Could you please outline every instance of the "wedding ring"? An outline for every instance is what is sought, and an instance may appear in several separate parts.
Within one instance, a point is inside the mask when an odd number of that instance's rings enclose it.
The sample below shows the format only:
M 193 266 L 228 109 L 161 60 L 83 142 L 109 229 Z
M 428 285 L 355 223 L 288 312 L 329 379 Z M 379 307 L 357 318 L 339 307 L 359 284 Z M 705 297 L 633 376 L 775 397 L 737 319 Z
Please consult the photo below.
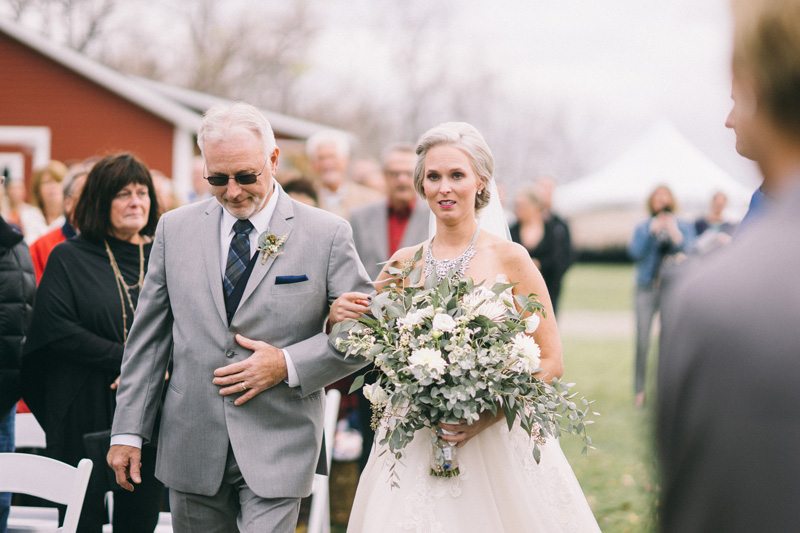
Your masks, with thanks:
M 243 392 L 247 391 L 248 387 L 244 381 L 242 382 L 240 382 L 241 391 Z

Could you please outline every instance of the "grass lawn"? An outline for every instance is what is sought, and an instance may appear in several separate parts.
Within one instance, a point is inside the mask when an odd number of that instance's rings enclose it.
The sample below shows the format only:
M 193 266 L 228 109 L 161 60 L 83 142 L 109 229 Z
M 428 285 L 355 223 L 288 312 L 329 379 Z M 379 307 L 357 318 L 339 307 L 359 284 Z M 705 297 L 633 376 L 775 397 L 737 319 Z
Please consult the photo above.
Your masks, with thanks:
M 564 280 L 560 305 L 565 310 L 598 311 L 627 311 L 631 309 L 633 304 L 634 276 L 632 265 L 576 264 L 568 272 Z
M 655 467 L 653 445 L 651 411 L 634 409 L 632 402 L 632 386 L 634 341 L 628 336 L 600 338 L 564 336 L 565 379 L 576 384 L 576 389 L 595 402 L 594 409 L 602 414 L 589 429 L 596 449 L 585 456 L 581 454 L 581 443 L 570 435 L 563 439 L 562 446 L 586 494 L 603 532 L 643 532 L 655 530 L 653 515 L 656 498 Z M 571 269 L 565 281 L 562 300 L 562 310 L 607 313 L 632 312 L 634 277 L 632 265 L 579 265 Z M 651 359 L 647 374 L 652 382 L 655 363 Z
M 566 363 L 565 379 L 576 383 L 576 389 L 596 403 L 592 406 L 601 414 L 589 429 L 595 448 L 587 456 L 581 455 L 582 443 L 570 435 L 562 438 L 562 446 L 582 486 L 603 532 L 632 532 L 653 531 L 652 510 L 655 499 L 653 454 L 649 411 L 635 409 L 632 404 L 631 380 L 632 370 L 632 343 L 629 339 L 595 340 L 565 338 L 564 342 Z

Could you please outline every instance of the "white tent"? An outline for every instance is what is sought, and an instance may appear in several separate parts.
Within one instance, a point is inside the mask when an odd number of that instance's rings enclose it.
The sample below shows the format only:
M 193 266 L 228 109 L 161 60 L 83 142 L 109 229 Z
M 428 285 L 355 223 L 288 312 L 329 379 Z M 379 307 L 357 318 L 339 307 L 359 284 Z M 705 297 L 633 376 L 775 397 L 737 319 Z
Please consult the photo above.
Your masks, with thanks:
M 579 248 L 598 249 L 624 246 L 629 239 L 634 226 L 646 216 L 645 201 L 656 185 L 665 184 L 671 188 L 679 205 L 679 216 L 691 219 L 706 212 L 713 194 L 718 191 L 724 192 L 729 200 L 726 216 L 733 221 L 738 221 L 744 214 L 754 187 L 748 188 L 731 177 L 694 146 L 671 124 L 665 121 L 656 124 L 649 130 L 623 154 L 603 169 L 557 188 L 554 199 L 555 209 L 569 219 L 575 245 Z
M 728 195 L 731 216 L 742 215 L 749 201 L 752 191 L 731 177 L 693 145 L 670 122 L 659 122 L 650 129 L 621 156 L 601 170 L 560 187 L 556 191 L 554 201 L 557 210 L 568 217 L 592 211 L 631 210 L 643 211 L 646 198 L 658 184 L 665 184 L 671 188 L 682 211 L 694 214 L 705 212 L 714 193 L 720 190 Z

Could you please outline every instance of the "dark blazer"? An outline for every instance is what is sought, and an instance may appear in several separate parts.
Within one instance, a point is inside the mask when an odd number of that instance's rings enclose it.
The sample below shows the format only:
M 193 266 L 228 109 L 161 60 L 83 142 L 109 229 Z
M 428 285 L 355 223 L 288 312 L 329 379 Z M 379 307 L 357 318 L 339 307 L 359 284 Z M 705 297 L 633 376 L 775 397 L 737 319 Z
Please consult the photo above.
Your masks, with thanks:
M 31 315 L 35 289 L 35 281 L 32 261 L 27 247 L 23 241 L 23 236 L 0 217 L 0 417 L 16 403 L 20 396 L 19 368 L 22 349 Z
M 663 532 L 773 532 L 796 531 L 800 522 L 800 456 L 800 417 L 796 411 L 800 401 L 800 283 L 796 282 L 800 264 L 800 190 L 796 190 L 726 248 L 690 266 L 677 282 L 662 320 L 657 426 L 662 492 L 661 524 Z
M 375 281 L 383 266 L 378 264 L 386 261 L 390 258 L 388 239 L 388 209 L 386 201 L 380 201 L 351 212 L 350 218 L 355 246 L 361 261 L 371 279 Z M 428 239 L 428 230 L 430 211 L 425 201 L 418 198 L 400 244 L 401 248 L 419 244 Z

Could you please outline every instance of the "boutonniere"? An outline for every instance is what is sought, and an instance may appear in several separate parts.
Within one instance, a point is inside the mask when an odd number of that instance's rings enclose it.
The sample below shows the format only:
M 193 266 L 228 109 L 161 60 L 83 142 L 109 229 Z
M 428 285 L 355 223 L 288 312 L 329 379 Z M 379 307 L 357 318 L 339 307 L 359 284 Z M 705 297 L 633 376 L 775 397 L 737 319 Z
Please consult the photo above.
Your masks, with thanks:
M 287 238 L 288 235 L 278 236 L 268 231 L 266 231 L 259 235 L 258 244 L 258 249 L 261 254 L 261 263 L 264 264 L 271 257 L 280 255 L 281 249 Z

